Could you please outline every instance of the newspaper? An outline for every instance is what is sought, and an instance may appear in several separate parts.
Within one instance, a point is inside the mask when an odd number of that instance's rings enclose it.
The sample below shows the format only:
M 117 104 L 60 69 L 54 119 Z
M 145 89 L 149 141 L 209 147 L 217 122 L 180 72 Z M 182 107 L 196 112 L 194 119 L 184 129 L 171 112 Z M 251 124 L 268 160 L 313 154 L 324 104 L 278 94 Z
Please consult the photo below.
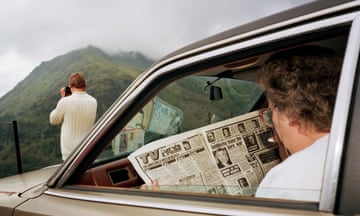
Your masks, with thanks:
M 235 195 L 253 195 L 257 187 L 267 172 L 274 166 L 280 162 L 280 159 L 277 146 L 273 139 L 273 131 L 262 122 L 259 116 L 259 110 L 219 122 L 200 128 L 162 139 L 153 142 L 143 146 L 131 154 L 128 158 L 145 183 L 150 185 L 153 180 L 157 180 L 161 189 Z

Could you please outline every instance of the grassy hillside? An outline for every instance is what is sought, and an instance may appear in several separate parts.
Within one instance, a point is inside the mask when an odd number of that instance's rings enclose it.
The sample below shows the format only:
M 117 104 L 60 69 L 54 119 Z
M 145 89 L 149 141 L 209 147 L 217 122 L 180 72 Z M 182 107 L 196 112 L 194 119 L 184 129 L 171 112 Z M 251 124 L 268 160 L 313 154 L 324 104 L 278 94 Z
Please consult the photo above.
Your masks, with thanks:
M 67 85 L 70 74 L 76 71 L 80 71 L 84 73 L 88 86 L 87 92 L 97 98 L 98 102 L 98 108 L 97 117 L 99 118 L 136 76 L 151 65 L 153 61 L 138 53 L 134 52 L 127 53 L 123 52 L 115 55 L 108 55 L 101 50 L 95 47 L 90 46 L 84 49 L 76 50 L 48 61 L 42 63 L 31 72 L 29 76 L 22 81 L 11 91 L 0 99 L 0 176 L 4 176 L 17 173 L 15 158 L 14 139 L 12 133 L 12 127 L 11 122 L 16 120 L 18 125 L 19 137 L 21 149 L 23 169 L 26 171 L 35 169 L 59 162 L 61 161 L 59 138 L 60 126 L 54 126 L 50 125 L 48 120 L 50 111 L 55 108 L 56 104 L 59 99 L 59 89 L 63 86 Z

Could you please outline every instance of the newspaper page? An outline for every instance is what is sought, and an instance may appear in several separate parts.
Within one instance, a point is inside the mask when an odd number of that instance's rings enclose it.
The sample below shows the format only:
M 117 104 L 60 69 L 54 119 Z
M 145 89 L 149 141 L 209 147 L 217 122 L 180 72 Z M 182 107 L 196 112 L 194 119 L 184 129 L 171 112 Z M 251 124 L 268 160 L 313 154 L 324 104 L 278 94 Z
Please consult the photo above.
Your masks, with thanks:
M 259 110 L 219 122 L 200 128 L 155 141 L 144 146 L 132 153 L 128 158 L 145 183 L 150 185 L 153 180 L 157 180 L 161 189 L 221 194 L 242 195 L 252 196 L 268 170 L 280 162 L 277 146 L 273 139 L 273 130 L 269 128 L 260 120 Z

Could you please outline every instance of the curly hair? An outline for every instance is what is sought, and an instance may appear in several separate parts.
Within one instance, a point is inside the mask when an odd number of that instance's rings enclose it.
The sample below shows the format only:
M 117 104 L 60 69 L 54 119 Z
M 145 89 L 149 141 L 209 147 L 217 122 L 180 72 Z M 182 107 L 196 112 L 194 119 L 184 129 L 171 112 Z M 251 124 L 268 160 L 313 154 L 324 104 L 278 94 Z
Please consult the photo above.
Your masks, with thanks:
M 334 105 L 336 97 L 337 89 L 341 67 L 341 60 L 332 50 L 312 45 L 304 46 L 287 50 L 277 53 L 270 58 L 260 70 L 259 83 L 264 87 L 268 100 L 277 107 L 278 110 L 287 114 L 290 118 L 299 120 L 313 125 L 318 131 L 329 131 L 330 129 Z

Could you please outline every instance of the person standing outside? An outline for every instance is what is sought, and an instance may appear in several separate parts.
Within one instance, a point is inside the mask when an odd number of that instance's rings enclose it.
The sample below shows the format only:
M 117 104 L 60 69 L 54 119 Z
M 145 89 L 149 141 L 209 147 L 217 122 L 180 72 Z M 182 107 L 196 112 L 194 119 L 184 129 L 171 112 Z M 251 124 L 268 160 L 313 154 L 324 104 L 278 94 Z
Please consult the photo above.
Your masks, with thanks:
M 69 86 L 71 90 L 71 96 L 65 96 L 65 87 L 60 90 L 61 99 L 59 100 L 55 109 L 51 111 L 49 116 L 49 120 L 52 125 L 57 125 L 61 124 L 61 131 L 60 144 L 61 148 L 62 160 L 65 160 L 74 149 L 86 135 L 94 124 L 95 122 L 97 107 L 97 100 L 86 92 L 86 82 L 84 77 L 82 73 L 76 72 L 71 75 L 69 81 Z
M 259 82 L 265 90 L 269 105 L 264 120 L 269 126 L 273 126 L 276 136 L 289 152 L 290 156 L 269 171 L 260 184 L 256 192 L 256 197 L 278 198 L 283 199 L 301 200 L 318 202 L 320 198 L 328 141 L 341 67 L 341 59 L 337 57 L 333 51 L 322 47 L 308 45 L 280 52 L 271 57 L 262 68 L 260 72 Z

